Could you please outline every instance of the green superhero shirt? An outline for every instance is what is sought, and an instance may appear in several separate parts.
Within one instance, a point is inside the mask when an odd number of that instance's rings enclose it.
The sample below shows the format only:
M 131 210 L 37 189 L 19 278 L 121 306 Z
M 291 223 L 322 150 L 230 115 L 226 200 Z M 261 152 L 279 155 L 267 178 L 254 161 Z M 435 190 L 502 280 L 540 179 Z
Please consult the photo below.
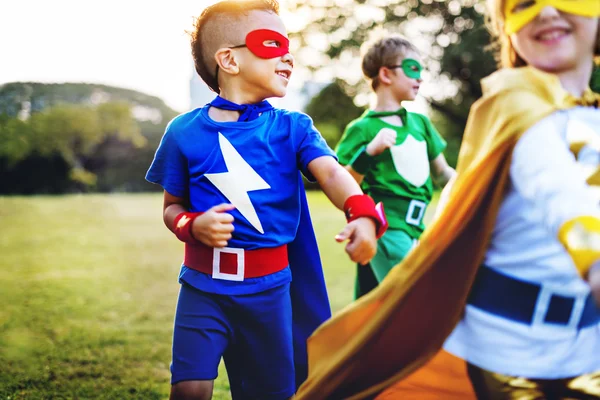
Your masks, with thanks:
M 336 149 L 339 161 L 343 165 L 349 164 L 362 147 L 370 143 L 382 129 L 391 129 L 397 133 L 396 145 L 373 158 L 371 167 L 366 173 L 361 186 L 364 192 L 373 197 L 376 202 L 383 202 L 390 228 L 407 230 L 413 237 L 418 238 L 424 228 L 422 217 L 426 206 L 432 198 L 433 186 L 430 174 L 430 162 L 443 152 L 447 144 L 433 126 L 427 117 L 422 114 L 407 112 L 403 107 L 398 113 L 403 122 L 403 126 L 392 125 L 379 118 L 376 112 L 369 110 L 348 125 Z M 411 200 L 416 200 L 416 204 L 425 204 L 415 209 L 415 204 L 411 204 Z

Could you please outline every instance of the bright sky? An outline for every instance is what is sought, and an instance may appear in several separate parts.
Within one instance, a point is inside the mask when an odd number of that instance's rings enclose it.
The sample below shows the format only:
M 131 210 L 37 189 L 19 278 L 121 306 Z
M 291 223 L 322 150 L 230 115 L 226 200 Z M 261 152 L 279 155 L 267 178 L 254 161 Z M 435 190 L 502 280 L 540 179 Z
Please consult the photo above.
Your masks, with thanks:
M 0 84 L 17 81 L 100 83 L 137 90 L 147 94 L 158 96 L 177 111 L 187 111 L 190 105 L 189 84 L 193 71 L 188 34 L 184 31 L 192 29 L 194 18 L 207 6 L 217 0 L 97 0 L 0 0 Z M 280 0 L 282 16 L 289 30 L 297 30 L 302 16 L 285 14 L 285 0 Z M 344 60 L 345 72 L 356 70 L 360 77 L 358 60 Z M 302 86 L 303 75 L 299 69 L 292 77 L 291 87 Z
M 189 106 L 189 82 L 192 72 L 192 64 L 189 47 L 189 39 L 185 31 L 192 28 L 193 18 L 214 0 L 177 0 L 169 1 L 145 0 L 19 0 L 15 1 L 2 1 L 0 5 L 0 84 L 17 81 L 64 82 L 99 83 L 133 89 L 162 98 L 167 104 L 178 111 L 185 111 Z

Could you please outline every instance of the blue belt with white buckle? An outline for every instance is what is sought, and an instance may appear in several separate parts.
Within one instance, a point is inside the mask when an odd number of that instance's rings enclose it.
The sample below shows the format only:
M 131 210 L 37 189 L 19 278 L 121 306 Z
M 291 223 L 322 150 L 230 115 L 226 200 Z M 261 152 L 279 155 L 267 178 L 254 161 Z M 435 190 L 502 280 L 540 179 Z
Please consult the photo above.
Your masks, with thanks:
M 481 266 L 478 272 L 467 301 L 468 304 L 492 314 L 517 322 L 529 325 L 544 324 L 556 325 L 581 329 L 600 323 L 600 308 L 596 305 L 591 293 L 587 292 L 581 295 L 566 294 L 538 284 L 517 279 L 504 274 L 486 266 Z

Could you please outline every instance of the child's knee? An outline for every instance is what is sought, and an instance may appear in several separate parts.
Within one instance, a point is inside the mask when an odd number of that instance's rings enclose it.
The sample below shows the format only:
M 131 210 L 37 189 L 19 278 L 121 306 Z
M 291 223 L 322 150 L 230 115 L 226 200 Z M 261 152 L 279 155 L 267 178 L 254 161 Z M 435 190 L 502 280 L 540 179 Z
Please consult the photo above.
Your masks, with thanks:
M 171 391 L 170 400 L 210 400 L 212 397 L 213 385 L 213 381 L 204 380 L 202 381 L 182 381 L 177 383 L 171 387 Z

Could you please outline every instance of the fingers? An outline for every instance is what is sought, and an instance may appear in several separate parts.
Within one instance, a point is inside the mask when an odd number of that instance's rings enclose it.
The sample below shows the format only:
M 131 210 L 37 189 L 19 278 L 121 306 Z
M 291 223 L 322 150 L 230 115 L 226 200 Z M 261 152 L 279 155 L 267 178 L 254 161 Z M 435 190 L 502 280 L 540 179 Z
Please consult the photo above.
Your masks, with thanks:
M 389 148 L 395 145 L 397 137 L 397 133 L 395 131 L 391 130 L 386 130 L 382 132 L 381 131 L 381 135 L 379 139 L 381 148 Z
M 212 237 L 210 241 L 210 245 L 211 247 L 220 248 L 226 247 L 228 243 L 232 236 L 230 234 L 228 235 L 221 235 L 217 237 Z
M 231 204 L 226 203 L 222 203 L 209 209 L 205 214 L 209 214 L 212 221 L 217 223 L 224 224 L 229 224 L 233 222 L 235 218 L 231 214 L 227 212 L 235 209 L 235 207 Z
M 390 129 L 386 129 L 386 130 L 382 132 L 382 137 L 386 139 L 386 140 L 393 139 L 395 140 L 397 136 L 397 132 L 394 130 Z
M 345 249 L 349 256 L 351 260 L 358 263 L 362 265 L 368 264 L 375 255 L 376 251 L 376 242 L 369 239 L 356 234 L 356 237 L 352 238 L 348 244 Z
M 367 265 L 376 253 L 370 249 L 370 246 L 365 246 L 364 243 L 360 243 L 357 241 L 352 241 L 347 244 L 346 249 L 345 249 L 351 260 L 362 265 Z
M 216 247 L 220 248 L 228 246 L 228 242 L 232 237 L 231 233 L 227 232 L 216 232 L 212 231 L 210 232 L 203 232 L 199 234 L 197 238 L 205 244 L 211 247 Z
M 211 236 L 226 235 L 231 236 L 231 232 L 235 229 L 233 224 L 234 218 L 227 213 L 228 217 L 219 215 L 215 216 L 213 220 L 206 227 L 206 229 Z
M 222 203 L 211 208 L 203 214 L 194 220 L 192 228 L 194 237 L 209 246 L 221 248 L 227 246 L 228 242 L 232 237 L 232 233 L 234 230 L 234 217 L 228 212 L 236 208 L 230 204 Z
M 351 260 L 360 264 L 363 265 L 367 264 L 374 256 L 376 252 L 376 241 L 373 227 L 369 227 L 369 224 L 375 225 L 370 220 L 362 221 L 359 219 L 348 224 L 335 238 L 337 242 L 349 241 L 345 248 L 345 249 Z
M 386 134 L 383 139 L 385 144 L 389 147 L 394 146 L 397 138 L 397 134 L 394 130 L 394 132 L 386 132 Z
M 353 225 L 348 224 L 345 227 L 342 231 L 335 236 L 335 240 L 340 243 L 351 238 L 355 229 Z
M 235 209 L 235 207 L 233 204 L 225 203 L 221 203 L 221 204 L 214 206 L 207 211 L 211 211 L 220 212 L 229 211 Z
M 207 212 L 215 211 L 213 212 L 221 213 L 235 209 L 235 206 L 231 204 L 227 203 L 223 203 L 210 208 Z
M 386 148 L 389 148 L 393 147 L 396 143 L 396 136 L 389 138 L 386 139 L 385 144 Z

